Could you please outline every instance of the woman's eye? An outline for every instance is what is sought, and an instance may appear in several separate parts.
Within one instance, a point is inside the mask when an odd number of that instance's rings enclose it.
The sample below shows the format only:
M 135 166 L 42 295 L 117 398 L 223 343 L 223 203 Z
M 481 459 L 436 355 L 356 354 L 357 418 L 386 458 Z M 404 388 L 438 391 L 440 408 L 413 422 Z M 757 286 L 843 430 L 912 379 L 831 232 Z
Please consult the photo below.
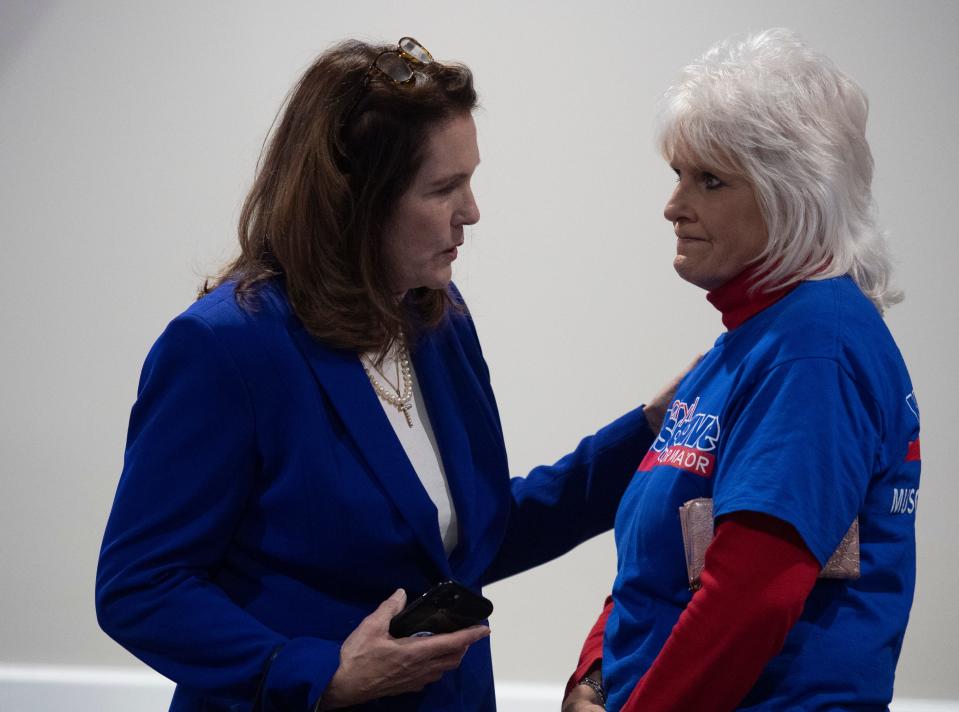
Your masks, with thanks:
M 713 190 L 722 186 L 723 182 L 714 175 L 710 173 L 703 173 L 703 183 L 707 190 Z

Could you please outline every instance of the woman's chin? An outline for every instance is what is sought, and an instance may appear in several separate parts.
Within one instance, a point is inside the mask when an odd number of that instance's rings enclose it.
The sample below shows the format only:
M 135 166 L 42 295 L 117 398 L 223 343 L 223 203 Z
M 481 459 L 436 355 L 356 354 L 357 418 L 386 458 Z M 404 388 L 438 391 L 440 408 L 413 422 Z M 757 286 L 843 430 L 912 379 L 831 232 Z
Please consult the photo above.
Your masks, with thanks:
M 678 255 L 674 258 L 673 265 L 674 269 L 678 276 L 685 281 L 696 286 L 703 288 L 697 279 L 696 271 L 690 263 L 687 257 L 683 255 Z
M 449 285 L 452 280 L 452 270 L 448 268 L 438 272 L 425 281 L 424 286 L 430 289 L 437 290 L 445 290 Z

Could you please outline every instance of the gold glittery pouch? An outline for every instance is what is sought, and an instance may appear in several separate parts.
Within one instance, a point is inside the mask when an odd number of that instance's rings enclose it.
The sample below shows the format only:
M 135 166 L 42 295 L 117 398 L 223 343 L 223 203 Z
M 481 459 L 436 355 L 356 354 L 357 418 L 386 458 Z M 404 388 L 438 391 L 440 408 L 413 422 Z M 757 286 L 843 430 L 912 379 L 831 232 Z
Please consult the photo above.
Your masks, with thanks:
M 680 522 L 682 531 L 690 589 L 695 592 L 701 587 L 700 578 L 704 563 L 705 553 L 713 538 L 714 528 L 712 498 L 698 498 L 686 502 L 679 509 Z M 820 574 L 820 578 L 857 579 L 860 575 L 859 525 L 857 517 L 854 521 Z

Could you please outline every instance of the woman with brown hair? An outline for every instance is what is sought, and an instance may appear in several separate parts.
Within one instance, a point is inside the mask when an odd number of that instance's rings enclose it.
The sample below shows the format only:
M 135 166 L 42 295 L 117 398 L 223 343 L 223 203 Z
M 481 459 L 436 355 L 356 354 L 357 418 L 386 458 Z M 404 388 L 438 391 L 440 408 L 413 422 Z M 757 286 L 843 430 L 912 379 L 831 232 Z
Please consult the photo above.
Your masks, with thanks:
M 388 622 L 404 605 L 406 594 L 452 578 L 471 590 L 552 559 L 611 526 L 616 505 L 664 414 L 669 392 L 605 427 L 556 464 L 510 480 L 500 420 L 473 323 L 450 277 L 465 228 L 480 219 L 469 181 L 479 161 L 473 118 L 476 96 L 468 68 L 436 62 L 417 41 L 404 37 L 396 47 L 344 42 L 320 56 L 293 90 L 266 150 L 240 219 L 240 255 L 161 336 L 147 357 L 131 419 L 123 472 L 104 539 L 97 579 L 97 611 L 101 627 L 136 656 L 177 683 L 173 710 L 307 710 L 346 707 L 369 710 L 492 710 L 495 706 L 487 627 L 480 625 L 426 638 L 393 638 Z

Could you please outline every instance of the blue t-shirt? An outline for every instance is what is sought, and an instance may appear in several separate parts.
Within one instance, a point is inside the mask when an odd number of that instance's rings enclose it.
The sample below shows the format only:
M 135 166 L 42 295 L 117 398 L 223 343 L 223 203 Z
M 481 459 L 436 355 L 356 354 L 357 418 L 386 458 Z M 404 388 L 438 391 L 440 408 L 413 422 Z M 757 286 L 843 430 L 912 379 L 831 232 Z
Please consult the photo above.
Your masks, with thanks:
M 919 412 L 904 361 L 878 311 L 849 277 L 802 283 L 785 297 L 720 338 L 679 387 L 660 434 L 635 475 L 619 507 L 615 528 L 619 570 L 613 589 L 615 605 L 606 627 L 603 670 L 611 710 L 618 710 L 655 659 L 690 598 L 678 510 L 686 500 L 712 496 L 715 517 L 738 511 L 764 512 L 792 524 L 820 563 L 826 563 L 855 517 L 859 516 L 861 576 L 858 580 L 819 579 L 780 654 L 771 660 L 739 709 L 782 710 L 886 709 L 913 595 L 915 576 L 915 511 L 919 485 Z

